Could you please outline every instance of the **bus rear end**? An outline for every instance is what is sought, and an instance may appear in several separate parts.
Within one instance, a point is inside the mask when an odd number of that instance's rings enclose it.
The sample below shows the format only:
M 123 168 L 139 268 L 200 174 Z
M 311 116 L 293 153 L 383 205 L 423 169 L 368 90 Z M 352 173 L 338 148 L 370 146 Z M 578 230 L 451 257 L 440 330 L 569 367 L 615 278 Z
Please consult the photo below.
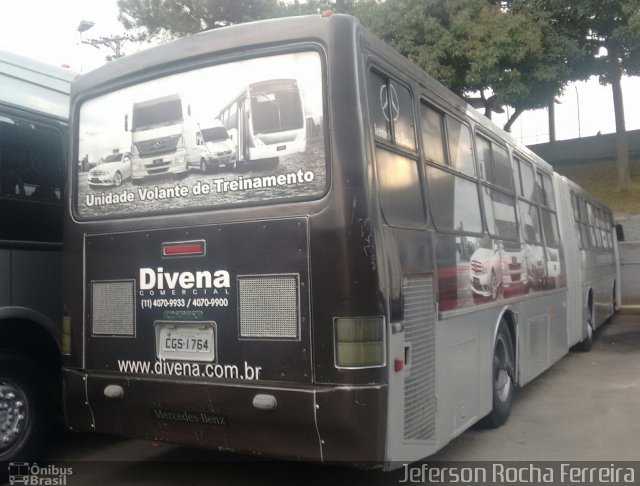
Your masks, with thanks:
M 332 42 L 321 40 L 328 25 L 321 24 L 318 42 L 302 41 L 256 50 L 251 57 L 200 53 L 196 61 L 184 60 L 184 41 L 117 62 L 79 82 L 74 97 L 73 155 L 102 153 L 112 141 L 124 137 L 121 113 L 128 113 L 136 100 L 188 91 L 193 118 L 204 119 L 228 105 L 238 86 L 284 79 L 295 80 L 306 118 L 321 128 L 309 134 L 299 151 L 281 155 L 278 167 L 220 168 L 210 172 L 190 172 L 183 180 L 159 177 L 96 192 L 74 173 L 65 240 L 65 304 L 73 348 L 64 369 L 66 417 L 69 428 L 196 445 L 221 450 L 316 461 L 383 462 L 386 416 L 386 324 L 379 296 L 373 238 L 362 183 L 366 169 L 359 144 L 344 144 L 349 153 L 331 152 L 327 118 L 333 103 L 345 105 L 350 89 L 328 101 L 327 63 L 331 64 Z M 208 34 L 217 42 L 203 42 L 197 49 L 232 49 L 238 38 L 235 31 L 257 32 L 242 26 Z M 356 72 L 342 60 L 333 67 L 343 83 L 355 85 Z M 272 44 L 288 30 L 264 24 L 266 44 Z M 292 24 L 288 34 L 307 39 L 313 23 Z M 356 126 L 359 115 L 355 112 L 336 125 Z M 353 40 L 353 31 L 343 33 L 343 47 Z M 141 76 L 134 72 L 139 64 L 151 66 Z M 347 167 L 337 162 L 346 155 L 354 165 Z M 353 62 L 356 50 L 341 48 Z

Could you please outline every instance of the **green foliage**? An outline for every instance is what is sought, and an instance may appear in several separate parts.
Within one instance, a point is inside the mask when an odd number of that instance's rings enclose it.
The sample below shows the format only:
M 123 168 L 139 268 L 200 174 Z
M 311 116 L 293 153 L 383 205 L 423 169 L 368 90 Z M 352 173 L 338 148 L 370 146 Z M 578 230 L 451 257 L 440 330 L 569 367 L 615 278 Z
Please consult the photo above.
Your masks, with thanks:
M 633 75 L 640 75 L 640 0 L 582 0 L 568 5 L 560 0 L 535 0 L 542 8 L 546 8 L 553 18 L 564 20 L 582 33 L 581 42 L 584 49 L 590 51 L 591 55 L 587 68 L 589 74 L 599 76 L 601 84 L 611 84 L 612 88 L 617 134 L 617 187 L 622 188 L 631 184 L 632 177 L 629 166 L 629 159 L 625 133 L 626 132 L 621 84 L 622 74 Z
M 533 2 L 522 0 L 502 1 L 480 0 L 397 0 L 392 2 L 358 1 L 356 11 L 362 22 L 378 35 L 445 85 L 462 96 L 478 92 L 488 115 L 491 110 L 499 110 L 502 105 L 510 105 L 516 110 L 508 125 L 524 110 L 547 106 L 554 96 L 559 95 L 569 80 L 585 78 L 584 64 L 589 54 L 580 46 L 580 33 L 564 24 L 560 26 L 545 11 L 530 7 Z M 368 6 L 367 15 L 361 15 L 363 6 Z
M 567 83 L 598 74 L 604 83 L 621 73 L 640 74 L 640 0 L 455 0 L 310 0 L 306 1 L 260 0 L 118 0 L 121 21 L 127 29 L 137 31 L 140 39 L 160 36 L 175 37 L 237 23 L 274 17 L 319 13 L 330 7 L 336 12 L 356 15 L 364 25 L 453 91 L 462 96 L 480 93 L 478 101 L 488 115 L 506 105 L 516 109 L 505 128 L 509 128 L 517 116 L 525 110 L 545 107 L 562 92 Z M 597 56 L 603 47 L 607 55 Z
M 136 31 L 140 40 L 145 40 L 155 37 L 180 37 L 185 35 L 238 23 L 264 19 L 278 16 L 280 8 L 277 0 L 118 0 L 118 6 L 120 10 L 119 19 L 127 29 Z

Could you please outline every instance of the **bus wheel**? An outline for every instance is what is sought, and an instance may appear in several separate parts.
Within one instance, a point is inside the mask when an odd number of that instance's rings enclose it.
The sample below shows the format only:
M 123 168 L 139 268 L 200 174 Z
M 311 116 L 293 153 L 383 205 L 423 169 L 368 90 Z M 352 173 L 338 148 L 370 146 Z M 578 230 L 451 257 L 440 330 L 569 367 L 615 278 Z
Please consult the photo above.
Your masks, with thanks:
M 114 184 L 117 188 L 118 187 L 122 184 L 122 176 L 120 172 L 119 171 L 115 173 L 114 180 Z
M 0 420 L 0 462 L 20 460 L 21 461 L 34 460 L 44 441 L 46 419 L 44 407 L 45 399 L 40 395 L 43 388 L 38 382 L 37 375 L 29 365 L 27 361 L 10 356 L 0 356 Z
M 493 393 L 493 407 L 491 412 L 483 420 L 483 425 L 490 428 L 496 428 L 502 425 L 507 421 L 511 409 L 514 392 L 514 374 L 515 374 L 513 342 L 511 338 L 511 333 L 505 321 L 504 320 L 500 323 L 494 347 L 492 373 L 493 379 L 492 383 Z

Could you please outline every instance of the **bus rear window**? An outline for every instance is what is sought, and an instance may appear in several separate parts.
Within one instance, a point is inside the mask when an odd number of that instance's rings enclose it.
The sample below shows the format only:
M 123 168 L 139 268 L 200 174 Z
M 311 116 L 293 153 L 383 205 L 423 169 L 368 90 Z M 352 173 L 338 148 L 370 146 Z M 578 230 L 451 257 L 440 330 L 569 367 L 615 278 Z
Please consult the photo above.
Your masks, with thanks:
M 76 212 L 83 218 L 120 217 L 245 205 L 259 205 L 294 199 L 308 199 L 322 197 L 328 184 L 323 128 L 322 64 L 319 53 L 310 51 L 262 57 L 212 66 L 154 79 L 88 100 L 80 107 L 75 195 Z

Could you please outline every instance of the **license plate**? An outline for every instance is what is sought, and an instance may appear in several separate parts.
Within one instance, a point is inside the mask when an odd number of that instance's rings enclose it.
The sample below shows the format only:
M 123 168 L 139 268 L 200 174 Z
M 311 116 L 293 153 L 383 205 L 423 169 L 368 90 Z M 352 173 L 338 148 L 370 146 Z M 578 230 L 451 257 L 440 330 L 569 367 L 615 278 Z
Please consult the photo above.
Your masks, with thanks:
M 281 146 L 277 146 L 277 151 L 283 151 L 287 149 L 286 145 L 279 145 Z
M 162 164 L 163 160 L 164 159 L 160 158 L 158 159 L 153 159 L 152 162 L 153 165 Z
M 156 336 L 156 353 L 159 359 L 193 361 L 207 361 L 212 362 L 216 359 L 215 346 L 215 323 L 210 321 L 202 322 L 175 322 L 157 321 L 155 326 Z

